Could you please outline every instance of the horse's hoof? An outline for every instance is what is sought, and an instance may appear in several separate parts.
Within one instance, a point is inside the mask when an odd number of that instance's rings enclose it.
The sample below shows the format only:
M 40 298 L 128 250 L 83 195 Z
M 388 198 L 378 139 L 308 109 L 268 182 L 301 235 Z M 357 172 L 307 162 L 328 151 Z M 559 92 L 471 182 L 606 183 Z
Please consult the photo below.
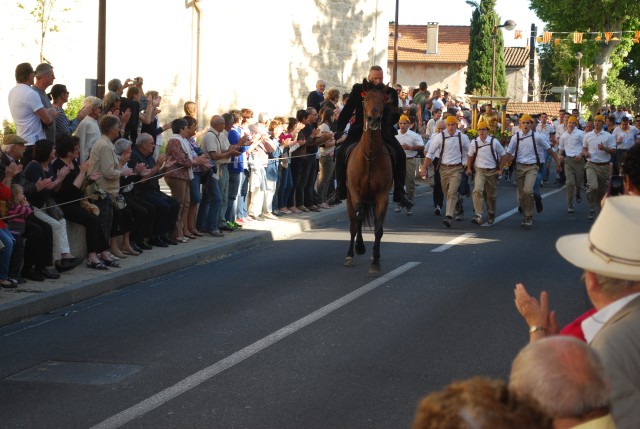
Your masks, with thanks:
M 353 258 L 351 257 L 346 257 L 344 262 L 344 266 L 347 267 L 349 267 L 353 266 Z
M 375 264 L 372 263 L 370 266 L 369 271 L 370 274 L 376 274 L 380 273 L 381 267 L 379 263 Z
M 355 250 L 356 254 L 361 255 L 365 254 L 366 252 L 366 248 L 364 244 L 356 244 L 355 246 Z

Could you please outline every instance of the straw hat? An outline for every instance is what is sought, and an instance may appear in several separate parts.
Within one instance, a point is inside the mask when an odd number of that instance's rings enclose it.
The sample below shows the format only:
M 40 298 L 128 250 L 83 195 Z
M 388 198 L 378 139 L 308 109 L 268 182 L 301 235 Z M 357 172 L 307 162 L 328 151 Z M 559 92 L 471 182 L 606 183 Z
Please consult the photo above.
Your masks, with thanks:
M 7 145 L 20 144 L 24 145 L 28 142 L 21 137 L 15 134 L 6 134 L 5 136 L 4 134 L 2 141 L 2 145 Z
M 602 210 L 589 233 L 568 235 L 560 238 L 556 243 L 556 248 L 562 257 L 574 265 L 587 271 L 618 279 L 640 281 L 640 240 L 636 239 L 640 236 L 640 196 L 617 196 L 608 198 Z

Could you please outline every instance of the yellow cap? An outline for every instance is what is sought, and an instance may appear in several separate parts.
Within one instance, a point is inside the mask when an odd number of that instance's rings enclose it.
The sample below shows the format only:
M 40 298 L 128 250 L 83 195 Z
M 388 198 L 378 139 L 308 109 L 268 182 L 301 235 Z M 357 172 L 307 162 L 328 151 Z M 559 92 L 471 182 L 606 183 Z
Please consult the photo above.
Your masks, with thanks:
M 446 118 L 445 123 L 446 125 L 453 124 L 457 124 L 458 122 L 458 121 L 455 116 L 456 115 L 451 115 Z
M 399 121 L 405 121 L 403 122 L 411 123 L 411 122 L 408 116 L 403 114 L 402 116 L 401 114 Z
M 483 129 L 483 128 L 488 130 L 489 129 L 489 125 L 484 121 L 480 121 L 477 125 L 477 130 Z
M 568 119 L 568 121 L 566 122 L 571 123 L 578 123 L 578 121 L 576 117 L 572 116 Z
M 533 118 L 529 115 L 527 114 L 523 114 L 519 121 L 521 122 L 526 121 L 533 122 Z
M 594 118 L 594 121 L 600 121 L 605 122 L 605 120 L 604 116 L 600 115 L 596 115 Z

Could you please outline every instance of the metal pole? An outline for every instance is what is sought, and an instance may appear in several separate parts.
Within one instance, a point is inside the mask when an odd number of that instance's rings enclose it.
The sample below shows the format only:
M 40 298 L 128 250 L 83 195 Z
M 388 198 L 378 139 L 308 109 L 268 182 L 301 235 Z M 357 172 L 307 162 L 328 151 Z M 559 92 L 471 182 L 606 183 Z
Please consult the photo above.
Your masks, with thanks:
M 394 33 L 394 39 L 393 58 L 392 81 L 393 84 L 397 83 L 398 54 L 398 30 L 399 8 L 399 0 L 396 0 L 395 12 Z
M 105 66 L 106 44 L 106 0 L 99 0 L 99 11 L 98 34 L 97 82 L 96 94 L 98 98 L 103 98 L 105 93 Z
M 581 58 L 578 58 L 578 67 L 577 71 L 576 88 L 576 107 L 578 110 L 579 115 L 580 113 L 580 99 L 581 69 Z
M 497 30 L 498 28 L 496 24 L 495 26 L 494 24 L 492 37 L 493 45 L 492 69 L 491 82 L 491 91 L 490 96 L 494 98 L 495 86 L 495 81 L 496 53 L 496 36 Z

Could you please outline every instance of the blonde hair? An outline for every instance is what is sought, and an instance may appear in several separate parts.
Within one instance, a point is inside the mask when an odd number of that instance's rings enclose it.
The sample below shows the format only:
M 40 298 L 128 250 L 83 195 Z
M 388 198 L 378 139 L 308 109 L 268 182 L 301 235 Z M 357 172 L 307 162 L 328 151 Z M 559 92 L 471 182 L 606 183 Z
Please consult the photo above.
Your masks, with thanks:
M 10 188 L 11 190 L 11 198 L 10 202 L 14 204 L 19 204 L 20 202 L 17 198 L 18 193 L 23 193 L 24 195 L 24 191 L 22 186 L 18 184 L 12 184 Z

